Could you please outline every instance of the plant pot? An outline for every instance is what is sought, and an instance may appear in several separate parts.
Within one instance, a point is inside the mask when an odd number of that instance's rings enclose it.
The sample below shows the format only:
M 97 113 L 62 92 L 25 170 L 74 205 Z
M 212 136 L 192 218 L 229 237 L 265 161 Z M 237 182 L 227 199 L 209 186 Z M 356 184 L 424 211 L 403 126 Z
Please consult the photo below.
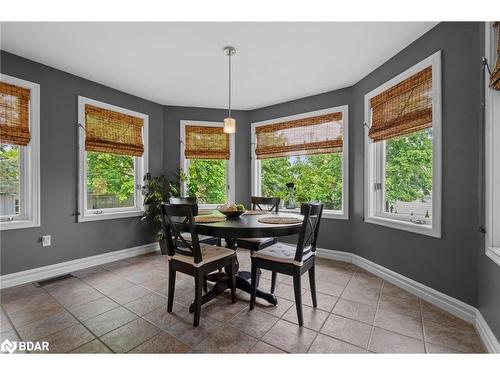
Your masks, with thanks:
M 167 248 L 168 250 L 168 244 L 166 240 L 167 239 L 162 239 L 158 241 L 160 242 L 159 243 L 162 256 L 163 255 L 167 255 L 168 253 Z

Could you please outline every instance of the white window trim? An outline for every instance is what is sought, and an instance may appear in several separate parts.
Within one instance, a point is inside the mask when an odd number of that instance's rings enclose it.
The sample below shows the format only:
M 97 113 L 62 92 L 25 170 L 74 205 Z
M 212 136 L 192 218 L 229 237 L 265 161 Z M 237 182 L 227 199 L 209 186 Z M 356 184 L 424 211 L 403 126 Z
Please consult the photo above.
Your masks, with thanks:
M 380 86 L 365 95 L 365 123 L 365 171 L 364 208 L 365 222 L 430 236 L 441 239 L 442 181 L 442 130 L 441 115 L 442 111 L 441 98 L 441 50 L 432 55 Z M 376 153 L 381 147 L 375 147 L 368 135 L 368 128 L 367 124 L 371 124 L 371 112 L 369 103 L 370 99 L 405 79 L 429 66 L 432 66 L 433 92 L 433 109 L 432 113 L 433 119 L 433 180 L 432 225 L 417 224 L 388 217 L 390 215 L 381 215 L 376 213 L 376 193 L 373 185 L 381 180 L 377 178 L 377 170 L 381 171 L 376 164 Z
M 30 132 L 31 138 L 29 143 L 20 154 L 20 167 L 24 182 L 21 187 L 20 200 L 22 203 L 23 216 L 18 218 L 14 217 L 11 221 L 0 222 L 0 230 L 6 230 L 27 228 L 34 227 L 40 227 L 40 127 L 40 86 L 38 84 L 4 74 L 0 74 L 0 80 L 3 82 L 26 88 L 30 90 Z
M 500 92 L 493 90 L 486 83 L 485 88 L 485 182 L 485 191 L 486 195 L 485 200 L 486 218 L 485 222 L 486 226 L 485 247 L 486 255 L 500 267 L 500 172 L 500 150 L 498 146 L 500 143 Z M 485 22 L 485 51 L 486 57 L 491 67 L 494 63 L 496 54 L 495 32 L 491 22 Z M 489 82 L 489 74 L 485 70 L 486 78 L 485 82 Z
M 78 217 L 78 222 L 83 222 L 132 217 L 140 216 L 144 213 L 143 204 L 144 197 L 141 193 L 140 188 L 144 175 L 148 172 L 149 162 L 149 157 L 148 146 L 149 142 L 148 129 L 149 116 L 145 114 L 137 112 L 81 96 L 78 96 L 78 113 L 79 133 L 78 143 L 79 167 L 78 206 L 79 210 Z M 143 134 L 144 152 L 141 158 L 135 157 L 135 178 L 136 182 L 135 199 L 134 207 L 126 208 L 112 208 L 97 210 L 88 210 L 86 206 L 87 187 L 86 180 L 86 170 L 85 131 L 82 126 L 85 126 L 85 104 L 89 104 L 101 108 L 118 112 L 143 119 Z
M 256 141 L 256 135 L 255 131 L 257 127 L 271 124 L 279 122 L 290 121 L 310 117 L 323 115 L 338 112 L 342 112 L 343 126 L 343 162 L 342 179 L 343 183 L 342 206 L 342 210 L 323 210 L 323 218 L 349 220 L 349 116 L 348 105 L 341 106 L 333 107 L 315 111 L 289 116 L 257 122 L 251 124 L 251 190 L 252 196 L 261 196 L 260 172 L 260 161 L 255 157 Z M 288 209 L 284 208 L 279 210 L 283 212 L 300 213 L 300 209 Z
M 222 204 L 229 204 L 236 203 L 235 200 L 235 134 L 229 134 L 230 150 L 230 157 L 227 164 L 226 179 L 226 192 L 227 202 L 221 203 Z M 182 173 L 188 170 L 189 159 L 185 159 L 185 129 L 186 125 L 194 125 L 212 127 L 223 127 L 224 123 L 218 122 L 199 121 L 191 120 L 180 120 L 180 169 Z M 215 208 L 221 204 L 199 204 L 199 207 L 207 209 Z M 181 184 L 181 194 L 185 196 L 187 189 L 186 182 Z

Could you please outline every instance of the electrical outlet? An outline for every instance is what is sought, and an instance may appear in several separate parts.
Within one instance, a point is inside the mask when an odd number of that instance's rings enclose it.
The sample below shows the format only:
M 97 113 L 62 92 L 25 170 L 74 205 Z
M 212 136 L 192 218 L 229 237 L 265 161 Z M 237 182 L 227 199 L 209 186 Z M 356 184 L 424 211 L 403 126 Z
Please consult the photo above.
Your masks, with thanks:
M 45 235 L 41 237 L 42 246 L 44 247 L 51 246 L 51 235 Z

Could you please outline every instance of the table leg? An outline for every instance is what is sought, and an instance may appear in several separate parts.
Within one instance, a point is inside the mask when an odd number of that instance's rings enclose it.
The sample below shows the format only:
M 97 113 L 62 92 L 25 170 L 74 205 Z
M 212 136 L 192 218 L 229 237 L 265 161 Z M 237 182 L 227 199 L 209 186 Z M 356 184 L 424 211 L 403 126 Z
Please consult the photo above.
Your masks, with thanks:
M 208 275 L 207 279 L 216 283 L 207 293 L 202 296 L 202 305 L 210 301 L 225 291 L 225 290 L 230 288 L 229 277 L 224 273 L 219 272 Z M 247 271 L 239 271 L 239 264 L 237 261 L 236 267 L 237 271 L 236 278 L 236 288 L 241 290 L 249 294 L 251 293 L 251 273 Z M 265 300 L 270 304 L 277 305 L 277 299 L 275 295 L 261 290 L 257 288 L 256 296 Z M 237 240 L 235 239 L 226 238 L 226 247 L 237 250 Z M 194 312 L 194 303 L 191 303 L 189 310 L 191 313 Z

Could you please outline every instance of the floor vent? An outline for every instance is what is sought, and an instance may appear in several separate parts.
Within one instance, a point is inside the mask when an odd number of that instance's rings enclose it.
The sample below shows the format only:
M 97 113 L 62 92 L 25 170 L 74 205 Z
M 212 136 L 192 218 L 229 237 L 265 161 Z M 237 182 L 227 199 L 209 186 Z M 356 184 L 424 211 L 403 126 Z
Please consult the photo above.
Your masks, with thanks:
M 66 274 L 43 280 L 32 283 L 37 287 L 42 287 L 59 281 L 71 278 L 75 278 L 76 277 L 71 274 Z

